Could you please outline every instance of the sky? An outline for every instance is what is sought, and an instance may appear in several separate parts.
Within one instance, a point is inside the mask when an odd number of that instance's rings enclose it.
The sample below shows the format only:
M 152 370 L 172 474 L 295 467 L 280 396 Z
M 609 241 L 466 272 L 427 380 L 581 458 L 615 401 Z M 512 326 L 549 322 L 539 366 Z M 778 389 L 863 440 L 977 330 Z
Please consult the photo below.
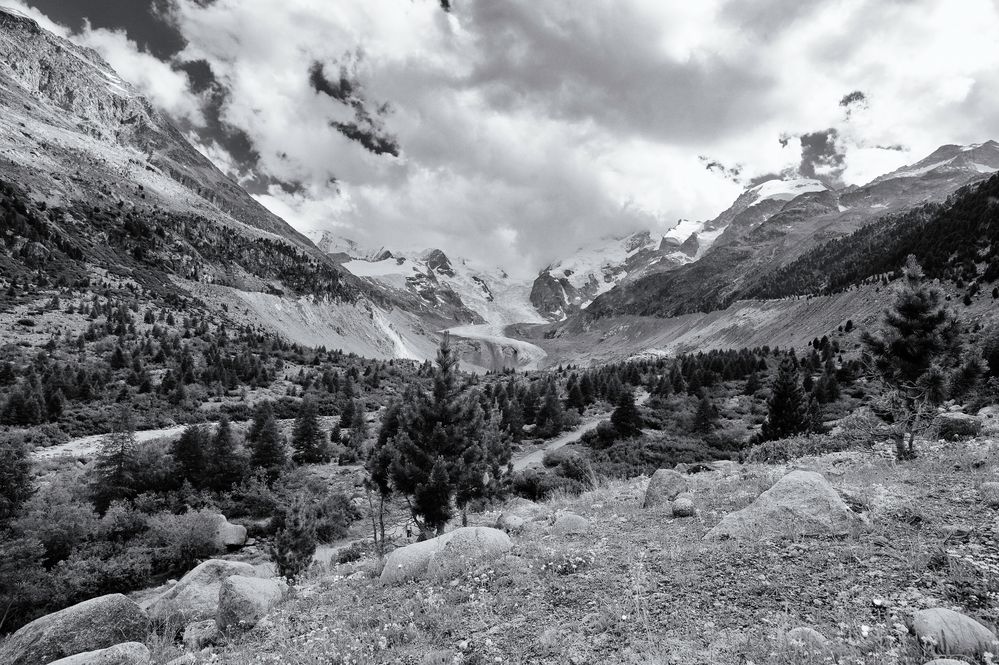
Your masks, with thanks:
M 101 53 L 119 73 L 178 123 L 198 149 L 299 230 L 330 230 L 369 246 L 409 251 L 433 247 L 526 277 L 578 246 L 639 230 L 665 231 L 680 219 L 711 219 L 723 210 L 747 187 L 772 177 L 811 177 L 835 186 L 861 183 L 925 156 L 941 144 L 983 142 L 999 134 L 999 4 L 992 0 L 602 0 L 253 0 L 1 0 Z

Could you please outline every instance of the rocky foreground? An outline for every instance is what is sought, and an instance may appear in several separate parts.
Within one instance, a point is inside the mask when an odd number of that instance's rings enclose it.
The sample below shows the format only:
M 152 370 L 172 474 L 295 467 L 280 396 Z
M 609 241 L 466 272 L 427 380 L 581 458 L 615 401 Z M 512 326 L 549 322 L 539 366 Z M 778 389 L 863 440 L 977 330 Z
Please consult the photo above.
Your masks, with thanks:
M 0 647 L 0 662 L 12 665 L 126 665 L 216 663 L 864 663 L 992 663 L 999 655 L 999 442 L 986 436 L 960 443 L 923 443 L 920 459 L 899 465 L 884 448 L 803 458 L 784 466 L 717 464 L 708 470 L 660 470 L 652 478 L 612 483 L 578 497 L 565 497 L 542 505 L 515 499 L 500 511 L 473 516 L 473 526 L 394 550 L 381 563 L 375 556 L 317 571 L 294 587 L 261 576 L 248 564 L 209 560 L 143 607 L 122 596 L 105 596 L 42 618 L 22 629 Z

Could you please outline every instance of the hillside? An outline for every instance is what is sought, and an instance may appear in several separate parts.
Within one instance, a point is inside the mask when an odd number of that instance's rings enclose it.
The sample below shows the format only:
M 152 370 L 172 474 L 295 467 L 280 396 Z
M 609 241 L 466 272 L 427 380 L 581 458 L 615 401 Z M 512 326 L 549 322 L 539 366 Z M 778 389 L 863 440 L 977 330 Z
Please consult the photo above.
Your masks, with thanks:
M 941 203 L 963 186 L 984 180 L 999 169 L 999 143 L 990 141 L 976 146 L 945 146 L 914 165 L 880 177 L 865 186 L 834 190 L 806 192 L 785 201 L 778 200 L 777 210 L 747 218 L 745 211 L 737 215 L 703 258 L 674 270 L 644 277 L 598 297 L 581 316 L 592 319 L 626 314 L 663 317 L 722 309 L 752 290 L 750 285 L 779 269 L 810 250 L 851 233 L 891 214 L 896 214 L 930 203 Z

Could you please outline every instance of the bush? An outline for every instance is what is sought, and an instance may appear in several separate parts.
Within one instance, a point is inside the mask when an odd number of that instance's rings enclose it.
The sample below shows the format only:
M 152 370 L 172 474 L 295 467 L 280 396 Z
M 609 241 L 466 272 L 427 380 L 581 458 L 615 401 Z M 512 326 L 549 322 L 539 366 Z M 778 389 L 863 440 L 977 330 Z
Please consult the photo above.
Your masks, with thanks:
M 192 567 L 199 561 L 217 552 L 216 536 L 218 521 L 218 512 L 206 509 L 202 509 L 179 515 L 163 513 L 149 517 L 147 538 L 148 544 L 153 550 L 157 568 L 167 570 L 186 570 Z
M 540 471 L 529 469 L 514 474 L 511 485 L 511 490 L 515 495 L 535 501 L 543 501 L 558 491 L 570 494 L 579 494 L 591 488 L 590 482 L 584 483 L 560 474 L 561 466 L 556 471 Z
M 787 462 L 801 457 L 819 455 L 847 450 L 852 447 L 850 440 L 842 437 L 827 435 L 816 435 L 808 436 L 800 435 L 784 439 L 763 442 L 753 446 L 745 455 L 745 462 L 751 462 L 777 464 Z

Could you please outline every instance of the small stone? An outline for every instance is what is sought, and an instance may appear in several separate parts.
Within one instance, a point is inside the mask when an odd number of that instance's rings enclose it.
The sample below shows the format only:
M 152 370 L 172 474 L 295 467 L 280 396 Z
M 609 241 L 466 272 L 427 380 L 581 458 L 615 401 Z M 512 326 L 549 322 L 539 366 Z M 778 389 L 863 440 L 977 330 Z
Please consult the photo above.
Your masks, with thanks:
M 809 627 L 798 627 L 789 631 L 786 635 L 786 640 L 794 645 L 811 651 L 822 650 L 828 645 L 828 640 L 820 633 L 814 629 Z
M 681 494 L 672 502 L 672 513 L 674 517 L 683 518 L 693 517 L 695 515 L 696 511 L 694 503 L 691 497 L 686 494 Z
M 590 524 L 588 520 L 574 513 L 564 513 L 557 518 L 552 528 L 553 533 L 560 535 L 580 534 L 587 533 L 590 529 Z

